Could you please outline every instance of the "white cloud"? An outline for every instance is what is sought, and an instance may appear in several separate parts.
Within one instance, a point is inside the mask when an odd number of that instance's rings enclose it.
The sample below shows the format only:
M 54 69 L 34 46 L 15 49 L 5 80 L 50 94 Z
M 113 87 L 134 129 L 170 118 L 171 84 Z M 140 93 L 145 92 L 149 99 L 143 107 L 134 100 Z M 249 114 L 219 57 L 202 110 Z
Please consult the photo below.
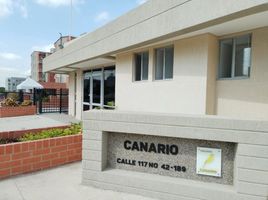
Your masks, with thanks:
M 24 5 L 19 5 L 19 7 L 21 14 L 23 18 L 27 18 L 28 16 L 28 11 L 26 6 Z
M 28 73 L 27 74 L 26 71 L 28 72 L 28 70 L 28 69 L 21 68 L 7 67 L 0 67 L 0 87 L 5 87 L 5 82 L 6 78 L 11 77 L 24 77 L 28 76 Z
M 29 76 L 31 75 L 31 69 L 30 68 L 28 69 L 23 73 L 24 75 Z
M 6 67 L 0 67 L 0 71 L 13 72 L 17 71 L 13 68 L 7 67 Z
M 54 48 L 54 44 L 47 44 L 49 45 L 38 46 L 34 46 L 32 47 L 32 51 L 37 51 L 50 52 L 51 49 Z
M 110 15 L 107 11 L 103 11 L 99 13 L 95 18 L 95 22 L 102 22 L 100 23 L 106 22 L 110 20 Z
M 13 53 L 9 53 L 3 52 L 4 53 L 0 53 L 0 58 L 8 60 L 16 60 L 21 58 L 22 57 L 18 55 Z
M 12 0 L 0 0 L 0 18 L 3 17 L 5 17 L 11 15 L 13 11 L 11 10 L 13 10 L 12 6 L 13 8 L 13 4 Z
M 71 1 L 72 1 L 72 3 L 73 5 L 80 4 L 84 2 L 84 0 L 39 0 L 35 0 L 36 3 L 40 5 L 54 7 L 62 6 L 66 6 L 71 5 Z
M 19 11 L 20 12 L 22 17 L 27 18 L 28 16 L 28 12 L 27 8 L 25 4 L 25 0 L 0 0 L 0 18 L 3 18 L 11 15 L 15 12 Z
M 142 4 L 146 3 L 148 1 L 146 0 L 137 0 L 137 4 L 141 5 Z

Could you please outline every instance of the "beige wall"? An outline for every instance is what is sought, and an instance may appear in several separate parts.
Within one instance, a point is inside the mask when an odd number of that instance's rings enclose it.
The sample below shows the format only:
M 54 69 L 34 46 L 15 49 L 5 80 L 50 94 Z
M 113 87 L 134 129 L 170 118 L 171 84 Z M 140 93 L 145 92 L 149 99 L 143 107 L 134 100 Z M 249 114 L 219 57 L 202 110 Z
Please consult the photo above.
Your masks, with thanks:
M 204 114 L 214 112 L 214 103 L 206 105 L 207 90 L 212 90 L 208 95 L 213 99 L 215 95 L 214 87 L 213 86 L 208 86 L 208 82 L 211 85 L 215 82 L 215 75 L 208 78 L 207 73 L 208 69 L 215 67 L 213 59 L 208 56 L 208 52 L 211 52 L 217 41 L 214 36 L 207 34 L 177 41 L 174 44 L 174 76 L 172 80 L 167 80 L 157 81 L 153 80 L 153 60 L 154 48 L 150 48 L 149 73 L 149 81 L 133 82 L 132 74 L 133 66 L 133 52 L 117 55 L 116 64 L 116 105 L 118 110 L 155 112 L 170 113 Z
M 251 73 L 250 78 L 246 79 L 234 80 L 217 80 L 217 115 L 246 118 L 259 118 L 268 119 L 268 27 L 252 31 L 252 62 Z
M 216 81 L 217 71 L 218 61 L 219 49 L 219 45 L 218 38 L 215 36 L 210 35 L 208 42 L 208 59 L 207 78 L 207 84 L 206 103 L 206 114 L 213 115 L 216 113 Z

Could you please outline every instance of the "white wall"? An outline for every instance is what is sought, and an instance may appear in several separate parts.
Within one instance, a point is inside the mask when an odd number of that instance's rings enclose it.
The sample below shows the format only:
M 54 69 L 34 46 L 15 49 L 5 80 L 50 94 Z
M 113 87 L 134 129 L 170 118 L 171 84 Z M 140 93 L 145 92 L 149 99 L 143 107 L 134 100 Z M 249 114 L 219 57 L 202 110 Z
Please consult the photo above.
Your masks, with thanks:
M 84 71 L 80 70 L 75 71 L 77 72 L 76 89 L 76 118 L 80 120 L 82 119 L 83 106 L 82 102 L 83 102 L 82 100 L 83 96 L 82 98 L 83 92 L 83 72 Z
M 246 79 L 234 80 L 217 80 L 217 115 L 219 115 L 244 118 L 244 117 L 251 118 L 257 118 L 268 119 L 268 27 L 252 31 L 252 64 L 250 78 Z
M 68 86 L 69 90 L 69 97 L 68 106 L 69 104 L 68 114 L 72 116 L 75 116 L 75 72 L 71 72 L 69 75 L 69 84 L 68 82 L 69 88 Z
M 206 103 L 207 85 L 208 55 L 209 41 L 215 38 L 210 35 L 207 34 L 187 39 L 179 40 L 174 43 L 174 76 L 172 80 L 154 81 L 153 78 L 153 60 L 154 48 L 150 48 L 149 75 L 149 80 L 140 82 L 132 82 L 132 68 L 133 52 L 117 55 L 116 60 L 116 105 L 118 110 L 155 112 L 168 113 L 202 114 L 206 114 L 207 107 Z

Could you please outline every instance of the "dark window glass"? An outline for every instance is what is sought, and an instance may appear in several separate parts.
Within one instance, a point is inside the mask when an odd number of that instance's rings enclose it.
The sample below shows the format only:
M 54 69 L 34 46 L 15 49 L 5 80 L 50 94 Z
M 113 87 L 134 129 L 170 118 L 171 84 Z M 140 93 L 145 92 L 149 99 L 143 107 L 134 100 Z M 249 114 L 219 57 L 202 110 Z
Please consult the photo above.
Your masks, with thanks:
M 135 79 L 136 81 L 140 81 L 141 79 L 142 61 L 142 55 L 140 54 L 136 54 L 135 59 Z
M 233 48 L 233 41 L 232 39 L 228 39 L 220 42 L 220 67 L 219 74 L 220 78 L 227 78 L 231 77 L 232 71 L 232 66 Z
M 220 41 L 220 55 L 219 74 L 219 78 L 224 78 L 245 77 L 249 76 L 250 72 L 251 62 L 251 35 L 243 35 L 245 36 L 241 36 L 230 39 L 227 39 Z
M 88 105 L 83 105 L 83 111 L 87 111 L 90 110 L 90 106 Z
M 169 79 L 173 78 L 173 67 L 174 53 L 174 49 L 172 48 L 166 48 L 165 51 L 165 79 Z
M 89 103 L 90 101 L 90 79 L 91 73 L 89 72 L 85 73 L 84 74 L 84 93 L 83 102 L 85 103 Z M 90 106 L 88 105 L 83 105 L 83 110 L 86 111 L 90 109 Z
M 156 58 L 155 73 L 155 78 L 156 80 L 160 80 L 164 78 L 163 70 L 164 68 L 164 49 L 157 49 L 156 52 Z
M 148 80 L 148 70 L 149 58 L 149 54 L 148 52 L 145 52 L 141 53 L 135 54 L 135 81 Z
M 104 105 L 110 106 L 114 106 L 115 104 L 115 69 L 113 68 L 111 69 L 105 69 L 104 72 Z
M 251 36 L 250 38 L 247 34 L 246 36 L 243 36 L 236 39 L 235 46 L 236 44 L 235 53 L 235 76 L 247 76 L 249 75 L 249 71 L 251 64 Z
M 93 74 L 92 78 L 93 80 L 93 103 L 100 104 L 101 102 L 101 75 L 99 74 Z
M 147 52 L 143 53 L 142 61 L 143 59 L 142 66 L 142 80 L 148 80 L 148 72 L 149 58 L 149 52 Z
M 155 54 L 155 63 L 155 78 L 156 80 L 171 79 L 173 78 L 173 74 L 174 56 L 174 48 L 172 47 L 168 47 L 164 48 L 156 49 Z
M 89 103 L 90 99 L 89 100 L 90 90 L 90 73 L 85 73 L 84 76 L 84 95 L 83 102 Z

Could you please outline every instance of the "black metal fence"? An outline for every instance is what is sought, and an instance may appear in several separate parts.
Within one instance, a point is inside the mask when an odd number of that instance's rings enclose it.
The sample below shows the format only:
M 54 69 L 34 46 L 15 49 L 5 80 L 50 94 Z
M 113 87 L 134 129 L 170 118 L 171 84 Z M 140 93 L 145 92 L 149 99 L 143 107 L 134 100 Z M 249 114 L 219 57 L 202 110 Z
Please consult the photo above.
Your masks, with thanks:
M 18 103 L 22 103 L 25 100 L 32 100 L 30 101 L 34 102 L 34 94 L 31 92 L 25 92 L 19 91 L 21 92 L 1 92 L 0 95 L 0 102 L 3 102 L 6 98 L 10 98 L 15 99 Z
M 31 100 L 34 106 L 35 104 L 38 111 L 36 112 L 40 114 L 45 113 L 68 113 L 68 89 L 37 89 L 30 92 L 21 92 L 23 91 L 17 92 L 8 92 L 0 93 L 0 102 L 4 101 L 7 98 L 12 98 L 16 99 L 18 103 L 21 103 L 26 100 Z
M 68 89 L 37 89 L 39 90 L 35 90 L 34 94 L 35 104 L 37 105 L 38 111 L 40 114 L 43 113 L 68 113 Z

